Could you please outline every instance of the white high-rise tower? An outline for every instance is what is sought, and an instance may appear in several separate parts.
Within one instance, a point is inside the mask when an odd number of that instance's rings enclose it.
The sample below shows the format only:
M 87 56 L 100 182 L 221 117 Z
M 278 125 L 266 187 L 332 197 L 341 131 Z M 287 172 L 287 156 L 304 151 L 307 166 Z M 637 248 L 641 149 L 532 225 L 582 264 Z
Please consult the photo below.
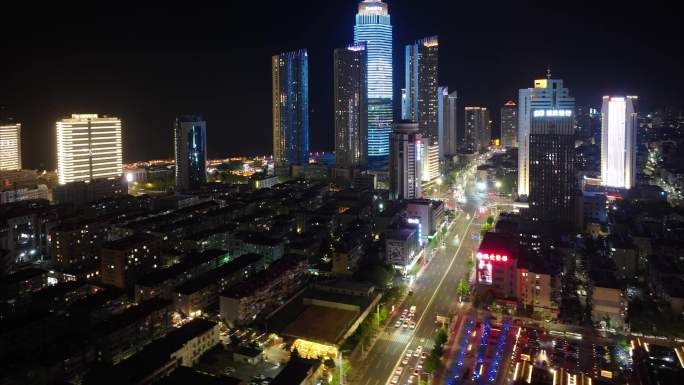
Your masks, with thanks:
M 601 130 L 601 169 L 602 185 L 612 187 L 629 189 L 635 185 L 636 163 L 636 139 L 637 115 L 635 111 L 634 102 L 637 98 L 636 96 L 616 97 L 604 96 L 601 113 L 602 117 Z

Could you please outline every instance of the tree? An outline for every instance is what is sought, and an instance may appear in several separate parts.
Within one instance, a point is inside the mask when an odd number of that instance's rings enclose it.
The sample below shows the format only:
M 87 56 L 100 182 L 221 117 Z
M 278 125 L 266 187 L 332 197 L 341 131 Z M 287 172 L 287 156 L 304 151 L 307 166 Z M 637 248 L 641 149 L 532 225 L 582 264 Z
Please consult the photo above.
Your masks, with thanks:
M 486 222 L 489 226 L 491 228 L 493 224 L 494 220 L 494 217 L 493 216 L 489 216 L 486 221 Z
M 330 358 L 326 358 L 323 362 L 326 367 L 330 369 L 332 369 L 336 367 L 334 360 Z
M 293 358 L 301 358 L 301 356 L 296 347 L 294 348 L 293 348 L 290 354 L 290 357 Z
M 469 286 L 468 281 L 465 276 L 463 277 L 462 277 L 458 284 L 457 289 L 457 295 L 462 298 L 467 296 L 470 294 L 470 290 Z

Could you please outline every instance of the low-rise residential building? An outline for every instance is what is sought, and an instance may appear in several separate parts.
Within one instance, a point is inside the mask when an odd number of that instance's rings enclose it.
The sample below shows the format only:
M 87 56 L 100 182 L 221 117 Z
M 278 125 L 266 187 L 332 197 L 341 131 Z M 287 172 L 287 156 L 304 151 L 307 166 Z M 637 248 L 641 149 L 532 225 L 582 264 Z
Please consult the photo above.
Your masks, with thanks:
M 441 201 L 435 201 L 427 199 L 415 199 L 407 201 L 406 210 L 407 220 L 411 223 L 418 224 L 418 230 L 420 241 L 424 242 L 435 236 L 438 229 L 443 225 L 445 212 L 444 209 L 444 203 Z
M 290 254 L 273 263 L 265 270 L 240 283 L 229 288 L 220 294 L 220 313 L 223 320 L 232 327 L 239 325 L 244 325 L 252 322 L 262 315 L 274 310 L 305 285 L 308 272 L 308 266 L 307 259 L 300 255 Z
M 244 346 L 239 346 L 233 353 L 233 361 L 238 362 L 254 365 L 261 362 L 262 358 L 263 350 Z
M 265 265 L 263 256 L 256 254 L 245 254 L 236 258 L 216 269 L 211 270 L 180 285 L 173 289 L 173 296 L 176 310 L 186 315 L 198 315 L 207 311 L 213 311 L 218 308 L 219 298 L 219 293 L 231 286 L 236 284 L 252 276 L 263 269 Z
M 254 189 L 271 188 L 277 184 L 278 184 L 278 177 L 273 175 L 258 174 L 260 175 L 254 175 L 250 180 L 251 185 Z
M 147 343 L 157 338 L 164 336 L 172 326 L 171 321 L 173 310 L 172 301 L 165 299 L 152 299 L 140 303 L 127 309 L 123 312 L 112 317 L 94 328 L 93 332 L 96 336 L 98 360 L 106 363 L 115 364 L 139 350 Z
M 140 278 L 135 285 L 135 298 L 136 302 L 156 297 L 171 298 L 173 289 L 191 279 L 209 271 L 217 268 L 227 263 L 230 259 L 227 251 L 215 249 L 211 249 L 200 253 L 191 253 L 187 255 L 179 262 L 167 268 L 156 270 Z
M 520 305 L 538 314 L 544 319 L 555 318 L 558 314 L 558 302 L 557 297 L 560 284 L 558 274 L 554 274 L 538 264 L 529 264 L 526 266 L 520 266 L 522 261 L 518 262 L 517 277 L 518 275 L 517 289 L 517 297 Z
M 625 319 L 627 308 L 627 301 L 621 288 L 612 274 L 604 272 L 590 271 L 590 278 L 592 283 L 591 292 L 591 317 L 593 322 L 603 328 L 610 329 L 621 330 L 625 324 Z
M 158 248 L 154 238 L 148 235 L 135 235 L 106 243 L 102 246 L 101 255 L 101 277 L 102 283 L 114 286 L 120 288 L 125 288 L 134 285 L 137 279 L 150 272 L 161 267 Z
M 236 256 L 252 253 L 262 255 L 265 259 L 265 263 L 269 264 L 281 258 L 284 254 L 284 250 L 285 246 L 283 240 L 269 237 L 262 233 L 250 231 L 241 231 L 236 233 L 234 239 L 231 239 L 231 255 Z
M 200 318 L 196 318 L 180 327 L 171 331 L 164 337 L 149 344 L 136 354 L 114 366 L 91 371 L 82 382 L 86 385 L 112 384 L 148 385 L 167 376 L 180 366 L 191 367 L 197 363 L 202 355 L 219 343 L 219 327 L 217 323 Z
M 290 360 L 285 367 L 270 383 L 270 385 L 313 385 L 317 384 L 319 379 L 323 374 L 324 366 L 320 360 L 309 360 L 300 358 L 296 358 Z

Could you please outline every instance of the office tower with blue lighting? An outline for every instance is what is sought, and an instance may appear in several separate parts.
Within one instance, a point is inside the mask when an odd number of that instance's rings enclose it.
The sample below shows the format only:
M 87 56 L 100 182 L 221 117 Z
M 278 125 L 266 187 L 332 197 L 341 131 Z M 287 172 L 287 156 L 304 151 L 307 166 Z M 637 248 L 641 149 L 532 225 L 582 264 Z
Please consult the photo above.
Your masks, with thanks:
M 367 89 L 367 59 L 365 43 L 345 48 L 335 49 L 334 54 L 334 82 L 335 148 L 336 162 L 339 167 L 365 167 L 367 163 L 368 122 Z
M 308 81 L 308 55 L 306 49 L 277 54 L 272 57 L 273 127 L 273 153 L 276 172 L 288 170 L 290 164 L 307 164 L 309 159 L 309 104 Z
M 601 171 L 602 185 L 617 188 L 629 189 L 635 185 L 636 165 L 636 139 L 637 117 L 634 106 L 637 96 L 616 97 L 604 96 L 601 111 Z
M 405 55 L 406 75 L 405 79 L 406 99 L 405 103 L 406 119 L 418 122 L 420 132 L 423 138 L 429 138 L 438 142 L 438 125 L 437 121 L 438 99 L 438 61 L 439 45 L 437 36 L 432 36 L 417 41 L 405 47 Z
M 367 52 L 368 110 L 368 152 L 369 162 L 375 160 L 386 160 L 389 155 L 389 141 L 392 130 L 393 115 L 392 34 L 392 28 L 387 4 L 380 0 L 364 0 L 359 5 L 354 28 L 354 44 L 366 43 Z
M 174 129 L 175 157 L 175 177 L 176 189 L 179 191 L 185 191 L 195 189 L 206 182 L 206 163 L 207 157 L 206 153 L 207 149 L 206 143 L 206 123 L 202 117 L 190 115 L 178 117 L 175 122 Z
M 530 127 L 532 118 L 531 113 L 532 109 L 548 109 L 571 110 L 575 110 L 575 98 L 570 96 L 568 88 L 563 88 L 563 81 L 559 79 L 551 79 L 550 71 L 547 71 L 547 75 L 546 79 L 539 79 L 534 81 L 534 88 L 519 89 L 518 112 L 518 196 L 527 196 L 530 194 L 529 179 L 529 169 L 530 165 L 529 144 Z

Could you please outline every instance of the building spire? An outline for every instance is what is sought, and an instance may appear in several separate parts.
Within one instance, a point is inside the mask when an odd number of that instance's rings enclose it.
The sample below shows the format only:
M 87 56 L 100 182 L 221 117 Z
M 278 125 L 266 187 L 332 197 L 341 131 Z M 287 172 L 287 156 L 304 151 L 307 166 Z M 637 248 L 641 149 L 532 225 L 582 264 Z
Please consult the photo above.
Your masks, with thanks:
M 550 65 L 547 65 L 546 75 L 547 79 L 551 79 L 551 69 Z

